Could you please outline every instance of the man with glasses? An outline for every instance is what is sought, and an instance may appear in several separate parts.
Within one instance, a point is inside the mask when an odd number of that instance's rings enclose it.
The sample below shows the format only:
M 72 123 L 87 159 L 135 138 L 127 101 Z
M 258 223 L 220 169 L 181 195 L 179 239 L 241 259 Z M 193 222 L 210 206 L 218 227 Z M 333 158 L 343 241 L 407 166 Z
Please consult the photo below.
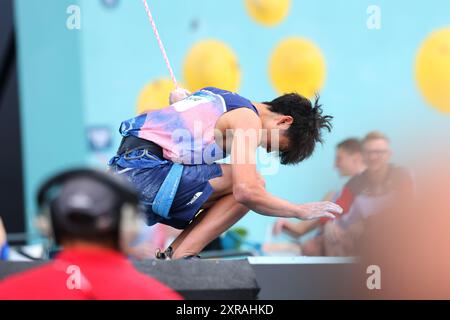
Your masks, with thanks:
M 365 220 L 383 210 L 390 204 L 403 198 L 412 196 L 413 190 L 413 183 L 410 174 L 403 168 L 390 163 L 392 153 L 389 140 L 384 134 L 375 131 L 366 135 L 362 142 L 362 156 L 367 168 L 363 173 L 352 178 L 344 187 L 339 197 L 336 201 L 344 210 L 344 214 L 336 221 L 322 220 L 324 227 L 324 242 L 325 256 L 336 256 L 351 255 L 355 253 L 355 245 L 363 230 Z

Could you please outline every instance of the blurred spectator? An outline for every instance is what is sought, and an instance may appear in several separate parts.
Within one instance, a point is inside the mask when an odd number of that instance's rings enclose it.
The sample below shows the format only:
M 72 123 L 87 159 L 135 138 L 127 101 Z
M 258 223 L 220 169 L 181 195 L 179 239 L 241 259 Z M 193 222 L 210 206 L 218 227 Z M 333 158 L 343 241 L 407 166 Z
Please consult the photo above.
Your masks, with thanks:
M 0 299 L 21 299 L 32 300 L 71 299 L 181 299 L 177 293 L 155 280 L 137 271 L 124 255 L 142 227 L 138 207 L 139 200 L 134 190 L 122 181 L 105 173 L 92 170 L 74 170 L 62 174 L 48 181 L 41 189 L 38 196 L 38 201 L 41 211 L 39 218 L 39 226 L 46 235 L 52 235 L 56 243 L 62 245 L 63 249 L 53 262 L 22 274 L 11 276 L 0 284 Z
M 2 219 L 0 216 L 0 260 L 8 260 L 9 251 L 9 247 L 7 241 L 7 236 L 6 231 L 3 224 Z
M 390 164 L 392 153 L 389 140 L 386 136 L 378 132 L 371 132 L 362 140 L 362 155 L 367 168 L 363 173 L 352 178 L 344 187 L 336 202 L 344 209 L 344 213 L 333 221 L 321 220 L 324 224 L 323 243 L 326 256 L 343 256 L 355 254 L 355 246 L 364 229 L 364 223 L 367 218 L 383 210 L 395 201 L 412 197 L 413 191 L 413 185 L 411 177 L 406 169 Z
M 296 239 L 315 229 L 318 229 L 318 235 L 303 244 L 300 249 L 299 245 L 294 243 L 274 244 L 264 244 L 264 251 L 289 251 L 300 254 L 311 256 L 316 256 L 323 255 L 322 232 L 322 227 L 321 220 L 315 220 L 300 222 L 291 222 L 286 219 L 278 219 L 275 224 L 273 233 L 276 235 L 283 231 Z M 349 138 L 338 144 L 336 148 L 335 163 L 335 167 L 341 177 L 352 177 L 359 174 L 365 170 L 365 165 L 362 158 L 361 148 L 361 144 L 359 140 L 355 138 Z M 331 191 L 322 199 L 325 201 L 334 201 L 338 196 L 335 191 Z
M 450 299 L 450 279 L 449 275 L 450 265 L 450 199 L 449 195 L 450 185 L 450 156 L 441 151 L 435 154 L 428 153 L 421 155 L 419 167 L 415 171 L 415 195 L 412 199 L 400 199 L 386 208 L 379 214 L 370 216 L 365 223 L 365 231 L 356 248 L 360 254 L 364 273 L 366 268 L 374 265 L 379 268 L 381 290 L 370 290 L 364 285 L 354 294 L 360 298 L 372 299 Z

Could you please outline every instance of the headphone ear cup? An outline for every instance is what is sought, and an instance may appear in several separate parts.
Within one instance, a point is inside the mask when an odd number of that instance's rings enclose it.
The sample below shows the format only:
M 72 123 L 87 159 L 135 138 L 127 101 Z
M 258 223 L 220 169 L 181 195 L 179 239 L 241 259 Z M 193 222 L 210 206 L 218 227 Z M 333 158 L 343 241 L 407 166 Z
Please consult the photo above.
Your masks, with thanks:
M 38 214 L 35 219 L 35 225 L 41 234 L 49 239 L 51 245 L 59 244 L 60 242 L 59 236 L 58 229 L 55 225 L 55 221 L 52 207 L 53 202 L 44 205 L 41 210 Z
M 35 221 L 35 225 L 42 235 L 47 236 L 45 237 L 53 238 L 54 236 L 51 218 L 50 207 L 47 203 L 43 208 L 40 213 L 36 216 Z
M 120 217 L 119 226 L 119 244 L 122 250 L 125 251 L 135 242 L 143 229 L 145 225 L 145 221 L 141 216 L 137 206 L 127 203 L 122 206 Z

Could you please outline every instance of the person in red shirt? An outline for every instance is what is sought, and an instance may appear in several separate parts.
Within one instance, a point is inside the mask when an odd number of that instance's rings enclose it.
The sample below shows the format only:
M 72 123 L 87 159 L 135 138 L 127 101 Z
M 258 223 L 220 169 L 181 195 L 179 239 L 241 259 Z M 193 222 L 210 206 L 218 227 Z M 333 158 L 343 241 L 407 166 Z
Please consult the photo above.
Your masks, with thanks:
M 42 210 L 38 221 L 41 229 L 63 248 L 53 261 L 35 269 L 9 277 L 0 283 L 0 300 L 82 300 L 86 299 L 109 300 L 181 300 L 182 296 L 156 280 L 137 271 L 126 256 L 128 248 L 137 235 L 141 224 L 139 216 L 138 197 L 133 189 L 118 178 L 102 172 L 82 169 L 67 172 L 52 179 L 41 188 L 38 198 L 38 202 Z

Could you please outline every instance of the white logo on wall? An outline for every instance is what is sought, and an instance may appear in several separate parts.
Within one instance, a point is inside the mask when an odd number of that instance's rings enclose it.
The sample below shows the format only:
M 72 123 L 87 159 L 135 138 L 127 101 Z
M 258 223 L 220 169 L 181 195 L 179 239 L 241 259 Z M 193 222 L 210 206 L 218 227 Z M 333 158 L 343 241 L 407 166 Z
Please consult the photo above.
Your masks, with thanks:
M 100 126 L 92 126 L 87 128 L 88 141 L 91 151 L 97 152 L 106 150 L 112 146 L 112 133 L 110 127 Z
M 79 6 L 75 5 L 71 5 L 67 8 L 66 12 L 69 16 L 66 21 L 66 27 L 70 30 L 75 30 L 73 29 L 80 30 L 81 28 L 81 9 Z
M 381 28 L 381 9 L 379 6 L 375 5 L 370 5 L 367 9 L 367 13 L 369 16 L 366 24 L 368 29 L 371 30 L 380 30 Z
M 381 270 L 379 266 L 377 265 L 371 265 L 367 267 L 366 273 L 371 275 L 367 278 L 366 284 L 368 289 L 371 290 L 380 290 L 381 288 Z
M 117 6 L 119 2 L 119 0 L 102 0 L 103 5 L 108 8 L 112 8 Z
M 71 265 L 67 267 L 66 272 L 69 276 L 66 281 L 66 285 L 69 290 L 73 290 L 77 289 L 77 290 L 81 289 L 81 272 L 79 267 L 75 265 Z

